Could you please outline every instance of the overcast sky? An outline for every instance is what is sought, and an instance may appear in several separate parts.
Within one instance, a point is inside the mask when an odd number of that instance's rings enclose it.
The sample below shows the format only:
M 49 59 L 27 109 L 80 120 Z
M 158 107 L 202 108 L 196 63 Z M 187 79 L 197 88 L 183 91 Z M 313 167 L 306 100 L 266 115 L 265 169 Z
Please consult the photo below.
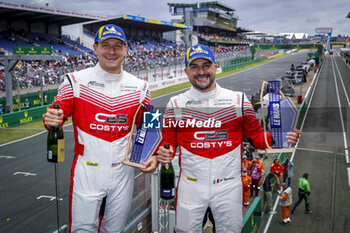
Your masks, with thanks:
M 311 35 L 315 35 L 315 28 L 322 27 L 333 27 L 333 36 L 342 35 L 350 35 L 350 19 L 346 17 L 350 10 L 350 0 L 221 0 L 220 2 L 228 5 L 236 9 L 235 14 L 239 17 L 238 26 L 253 30 L 271 33 L 290 32 L 299 33 L 297 32 L 307 33 Z M 20 1 L 16 0 L 13 2 L 18 2 L 44 5 L 49 2 L 49 7 L 105 16 L 114 16 L 123 14 L 138 15 L 144 17 L 170 21 L 170 16 L 168 2 L 175 3 L 194 3 L 198 1 L 183 0 L 183 1 L 176 0 L 172 1 L 164 0 L 95 0 L 91 1 L 87 0 L 24 0 Z M 202 0 L 199 2 L 206 2 Z

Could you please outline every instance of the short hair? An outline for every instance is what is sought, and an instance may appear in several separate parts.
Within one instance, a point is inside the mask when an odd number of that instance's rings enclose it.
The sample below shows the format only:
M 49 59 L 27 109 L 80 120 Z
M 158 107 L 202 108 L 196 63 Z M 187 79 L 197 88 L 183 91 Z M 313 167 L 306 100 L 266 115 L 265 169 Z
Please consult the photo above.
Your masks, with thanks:
M 309 174 L 308 173 L 304 173 L 303 176 L 303 177 L 307 179 L 309 176 Z

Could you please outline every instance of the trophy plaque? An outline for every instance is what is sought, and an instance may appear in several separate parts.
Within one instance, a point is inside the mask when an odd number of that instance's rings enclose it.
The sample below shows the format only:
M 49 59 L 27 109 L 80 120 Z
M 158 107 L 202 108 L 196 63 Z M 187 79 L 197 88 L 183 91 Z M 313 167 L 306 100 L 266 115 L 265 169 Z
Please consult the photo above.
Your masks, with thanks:
M 262 108 L 262 115 L 265 139 L 266 147 L 267 145 L 266 153 L 284 153 L 293 152 L 294 148 L 290 144 L 286 138 L 287 132 L 291 132 L 295 130 L 297 122 L 299 115 L 299 111 L 289 97 L 285 97 L 283 93 L 280 90 L 280 86 L 281 84 L 279 80 L 263 82 L 261 91 L 260 95 L 260 99 Z M 264 102 L 263 94 L 265 85 L 267 85 L 268 105 L 268 117 L 265 116 L 264 109 Z M 273 144 L 269 145 L 267 138 L 267 131 L 271 132 Z
M 143 120 L 141 120 L 137 126 L 136 132 L 136 136 L 133 138 L 133 133 L 135 129 L 136 119 L 139 114 L 140 108 L 143 111 L 142 116 L 144 119 L 144 114 L 152 111 L 153 107 L 152 105 L 146 105 L 140 104 L 134 116 L 132 125 L 131 132 L 123 164 L 139 168 L 146 168 L 143 164 L 145 162 L 152 156 L 162 139 L 160 130 L 157 128 L 147 128 L 147 124 L 143 124 Z

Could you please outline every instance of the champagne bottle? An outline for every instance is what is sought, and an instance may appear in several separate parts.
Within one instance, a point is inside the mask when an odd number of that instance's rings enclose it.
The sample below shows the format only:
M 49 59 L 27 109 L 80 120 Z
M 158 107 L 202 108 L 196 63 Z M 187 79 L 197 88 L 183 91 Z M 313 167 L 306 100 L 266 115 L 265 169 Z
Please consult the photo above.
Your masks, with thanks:
M 48 162 L 57 163 L 63 162 L 65 158 L 65 147 L 63 130 L 61 126 L 61 124 L 60 123 L 57 127 L 51 126 L 48 133 L 47 142 L 47 158 Z M 58 111 L 59 107 L 59 105 L 55 103 L 52 107 Z
M 162 162 L 160 173 L 160 197 L 163 199 L 168 200 L 174 198 L 175 194 L 175 174 L 174 169 L 171 162 L 168 164 L 163 164 Z M 167 143 L 166 145 L 165 143 L 164 148 L 169 149 L 170 147 Z

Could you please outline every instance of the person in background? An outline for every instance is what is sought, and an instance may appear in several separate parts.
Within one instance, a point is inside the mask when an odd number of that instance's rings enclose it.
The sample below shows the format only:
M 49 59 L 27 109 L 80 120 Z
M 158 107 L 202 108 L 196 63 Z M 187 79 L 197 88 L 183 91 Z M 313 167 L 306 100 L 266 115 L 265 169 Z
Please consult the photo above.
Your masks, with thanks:
M 249 194 L 251 182 L 251 179 L 247 172 L 247 168 L 245 167 L 243 167 L 242 170 L 242 174 L 243 190 L 243 203 L 245 207 L 249 206 Z
M 273 211 L 272 202 L 272 188 L 274 184 L 273 185 L 274 174 L 272 173 L 268 173 L 264 182 L 263 185 L 264 192 L 265 196 L 266 204 L 267 204 L 266 211 L 268 214 L 274 214 L 277 212 Z
M 25 109 L 29 109 L 30 107 L 30 103 L 28 99 L 26 99 L 24 105 L 25 105 Z
M 308 214 L 312 214 L 312 212 L 310 209 L 310 199 L 309 197 L 311 193 L 310 185 L 308 179 L 309 175 L 308 173 L 304 173 L 302 177 L 298 179 L 298 189 L 299 187 L 298 194 L 298 200 L 294 205 L 291 212 L 293 214 L 298 205 L 302 202 L 303 198 L 305 201 L 305 213 Z
M 253 158 L 253 152 L 255 151 L 255 147 L 249 143 L 247 143 L 244 149 L 244 155 L 248 157 L 247 158 L 250 162 Z
M 274 174 L 277 184 L 277 190 L 280 190 L 281 188 L 281 184 L 282 172 L 283 170 L 281 164 L 280 164 L 278 159 L 275 159 L 273 164 L 271 165 L 270 172 Z
M 259 188 L 259 183 L 261 176 L 261 172 L 262 172 L 261 168 L 258 164 L 256 160 L 253 160 L 252 163 L 250 173 L 251 180 L 250 193 L 250 197 L 252 197 L 254 192 L 255 192 L 255 197 L 258 196 Z
M 289 209 L 292 204 L 292 191 L 291 187 L 288 187 L 286 183 L 282 183 L 283 192 L 282 190 L 279 194 L 280 200 L 279 199 L 279 204 L 281 207 L 283 222 L 284 224 L 288 224 L 291 223 L 290 215 L 289 213 Z
M 291 68 L 290 69 L 291 71 L 295 71 L 295 69 L 294 64 L 291 64 Z
M 246 168 L 246 172 L 248 172 L 249 169 L 250 171 L 250 162 L 251 161 L 247 160 L 247 156 L 245 155 L 243 155 L 242 169 Z
M 254 156 L 253 162 L 254 160 L 257 161 L 257 165 L 260 167 L 261 171 L 260 177 L 258 185 L 258 189 L 260 190 L 261 182 L 261 178 L 264 176 L 265 168 L 263 161 L 260 159 L 260 155 L 258 153 L 255 155 Z
M 286 183 L 287 180 L 287 184 L 289 188 L 290 187 L 291 181 L 292 176 L 293 178 L 293 167 L 294 165 L 292 161 L 291 161 L 289 156 L 286 156 L 285 160 L 281 163 L 283 170 L 283 183 Z

